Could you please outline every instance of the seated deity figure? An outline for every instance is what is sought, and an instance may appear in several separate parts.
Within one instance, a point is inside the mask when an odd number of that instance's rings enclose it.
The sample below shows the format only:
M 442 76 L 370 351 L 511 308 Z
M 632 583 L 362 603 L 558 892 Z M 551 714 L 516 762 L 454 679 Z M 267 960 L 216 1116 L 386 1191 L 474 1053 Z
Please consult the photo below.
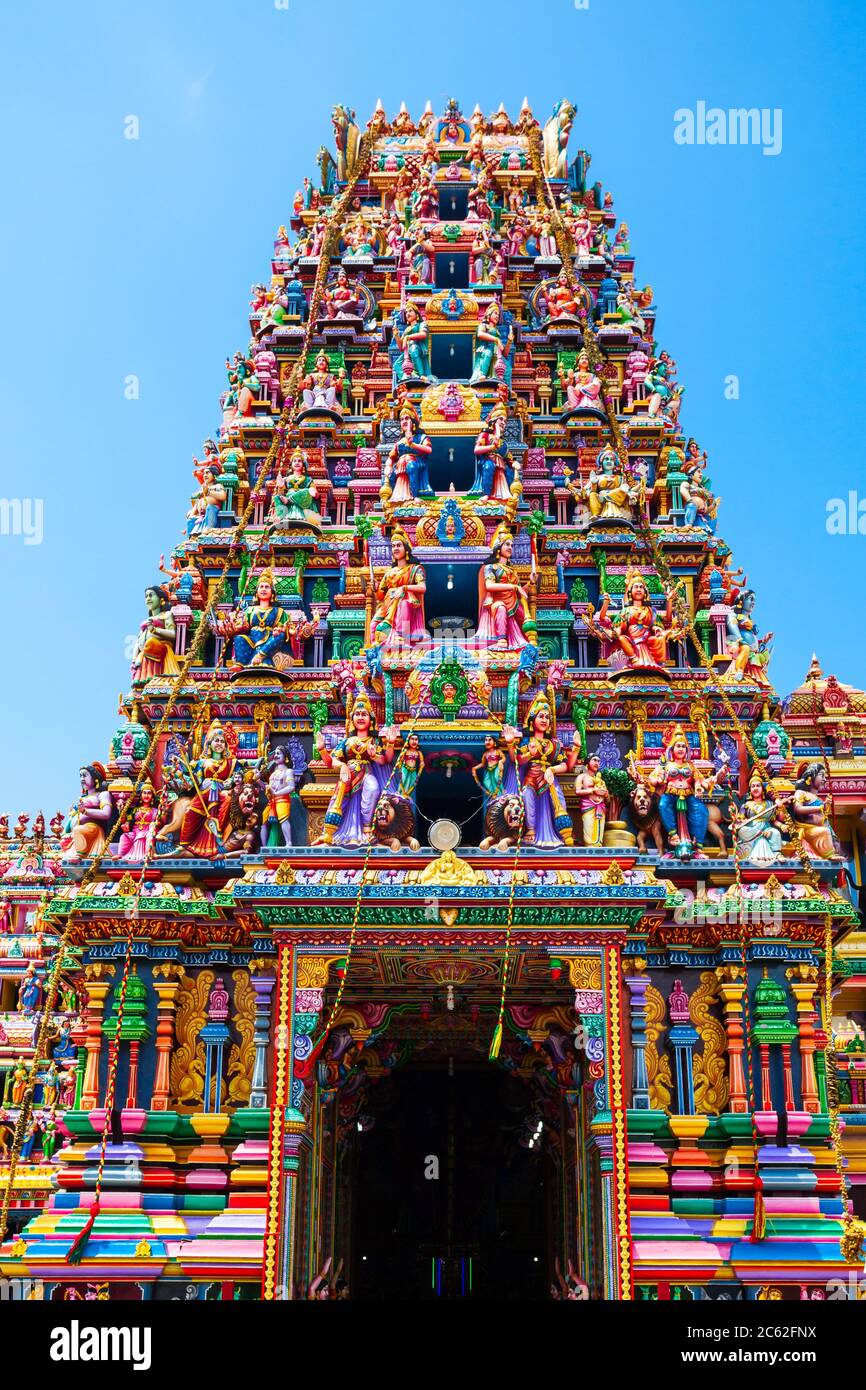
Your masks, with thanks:
M 178 853 L 212 858 L 219 850 L 230 802 L 236 759 L 230 748 L 226 731 L 219 720 L 215 718 L 211 723 L 204 737 L 201 755 L 186 767 L 185 775 L 191 787 L 192 795 L 184 799 L 178 837 Z
M 561 366 L 558 370 L 560 382 L 566 394 L 565 413 L 590 410 L 595 413 L 603 411 L 601 398 L 602 384 L 600 380 L 591 370 L 588 354 L 583 349 L 579 354 L 574 369 L 564 370 Z
M 607 804 L 611 796 L 601 775 L 599 754 L 593 753 L 587 759 L 585 766 L 579 770 L 575 778 L 574 788 L 578 798 L 584 846 L 591 847 L 598 847 L 602 845 L 607 813 Z
M 507 419 L 507 405 L 500 402 L 491 409 L 476 440 L 474 451 L 476 463 L 476 474 L 469 496 L 477 495 L 481 502 L 511 500 L 511 484 L 515 473 L 514 462 L 504 437 L 505 426 Z
M 795 858 L 803 845 L 810 857 L 826 859 L 836 856 L 839 852 L 832 829 L 828 821 L 828 811 L 832 804 L 828 775 L 824 763 L 818 760 L 804 763 L 800 766 L 794 792 L 784 803 L 798 833 L 783 847 L 782 854 L 788 858 Z
M 564 747 L 556 736 L 552 700 L 548 693 L 539 691 L 532 701 L 524 721 L 522 738 L 517 730 L 506 726 L 503 737 L 517 766 L 524 804 L 525 820 L 522 840 L 525 845 L 543 849 L 573 845 L 573 827 L 558 778 L 568 771 L 568 756 Z
M 274 484 L 270 513 L 271 519 L 278 528 L 290 529 L 297 526 L 321 530 L 321 517 L 315 509 L 316 487 L 307 471 L 307 454 L 302 448 L 296 447 L 291 456 L 287 474 L 280 465 Z
M 260 383 L 254 369 L 254 364 L 251 358 L 238 351 L 232 360 L 226 358 L 226 366 L 229 388 L 223 399 L 223 414 L 224 424 L 231 423 L 234 419 L 250 417 L 253 413 L 253 403 L 259 397 Z
M 133 654 L 132 667 L 133 680 L 144 681 L 153 676 L 175 676 L 181 671 L 174 650 L 176 632 L 175 623 L 171 610 L 171 600 L 166 588 L 156 585 L 145 590 L 145 604 L 149 616 L 142 624 Z
M 550 319 L 556 320 L 564 318 L 575 319 L 579 317 L 579 307 L 566 270 L 562 269 L 556 280 L 546 292 L 547 314 Z
M 478 325 L 472 375 L 469 384 L 475 384 L 494 378 L 498 379 L 510 387 L 514 349 L 513 328 L 502 323 L 502 311 L 498 302 L 494 301 L 488 307 Z
M 334 284 L 325 290 L 325 297 L 326 313 L 328 318 L 337 320 L 351 318 L 358 318 L 362 316 L 361 303 L 357 290 L 352 287 L 345 269 L 341 266 L 337 273 Z
M 640 573 L 632 570 L 626 574 L 623 608 L 617 613 L 609 617 L 610 594 L 605 592 L 600 610 L 596 613 L 591 610 L 586 619 L 587 627 L 596 637 L 617 644 L 625 656 L 629 668 L 635 670 L 657 670 L 663 667 L 667 659 L 667 642 L 679 636 L 679 629 L 672 620 L 672 596 L 668 597 L 663 623 L 659 623 L 649 602 L 649 593 L 646 581 Z
M 392 447 L 388 455 L 386 470 L 386 479 L 391 485 L 391 505 L 398 505 L 418 498 L 432 495 L 428 473 L 428 462 L 433 449 L 429 438 L 421 429 L 417 412 L 410 402 L 406 402 L 400 410 L 401 437 Z
M 351 702 L 346 724 L 346 736 L 334 749 L 329 749 L 322 733 L 317 734 L 315 747 L 326 767 L 338 767 L 338 782 L 325 816 L 323 833 L 317 842 L 321 844 L 354 847 L 369 841 L 373 833 L 373 818 L 381 795 L 388 783 L 390 765 L 394 760 L 399 734 L 396 729 L 383 729 L 380 737 L 369 695 L 360 689 Z
M 222 469 L 220 463 L 209 463 L 196 474 L 200 482 L 200 493 L 192 499 L 191 509 L 187 515 L 187 536 L 196 535 L 203 531 L 217 529 L 219 524 L 219 514 L 227 499 L 227 490 L 221 482 Z
M 769 689 L 770 683 L 767 673 L 773 633 L 760 637 L 752 615 L 756 599 L 754 590 L 746 589 L 740 594 L 735 606 L 729 610 L 726 620 L 727 646 L 733 660 L 722 678 L 724 682 L 738 683 L 748 681 Z
M 599 453 L 582 494 L 586 500 L 591 516 L 599 520 L 634 525 L 639 494 L 639 482 L 627 476 L 616 450 L 606 445 Z
M 346 370 L 342 366 L 337 373 L 332 373 L 326 352 L 320 352 L 316 357 L 313 371 L 302 379 L 304 412 L 324 411 L 342 418 L 343 411 L 337 396 L 342 390 Z
M 115 809 L 109 789 L 106 769 L 99 761 L 80 768 L 81 795 L 70 817 L 71 841 L 61 857 L 65 863 L 76 863 L 85 857 L 99 856 L 105 848 L 115 816 Z
M 426 320 L 417 305 L 410 302 L 405 309 L 405 327 L 394 334 L 400 351 L 394 362 L 393 375 L 395 385 L 403 380 L 418 379 L 432 384 L 436 380 L 431 374 L 430 359 L 429 330 Z
M 479 643 L 490 645 L 491 650 L 514 651 L 522 649 L 528 643 L 523 633 L 524 624 L 529 620 L 530 601 L 526 590 L 520 585 L 517 571 L 511 564 L 514 541 L 510 531 L 500 527 L 494 538 L 490 560 L 479 572 L 479 620 L 477 635 Z
M 732 811 L 731 819 L 735 837 L 737 855 L 742 863 L 753 865 L 768 864 L 780 859 L 782 851 L 782 835 L 778 825 L 779 809 L 774 798 L 768 794 L 764 777 L 756 767 L 750 774 L 747 797 L 740 806 Z
M 247 667 L 272 667 L 275 654 L 284 651 L 288 643 L 288 611 L 277 603 L 275 581 L 271 570 L 265 570 L 259 576 L 256 589 L 255 602 L 251 607 L 238 609 L 233 615 L 215 620 L 214 628 L 219 636 L 233 639 L 232 660 L 227 664 L 230 670 L 239 671 Z
M 376 589 L 376 604 L 371 621 L 371 643 L 383 648 L 402 643 L 416 644 L 425 640 L 427 636 L 424 613 L 424 597 L 426 590 L 426 576 L 424 568 L 413 561 L 409 540 L 404 532 L 397 530 L 391 535 L 392 564 L 385 572 Z
M 681 496 L 685 506 L 684 525 L 701 528 L 711 534 L 715 532 L 716 526 L 715 518 L 719 502 L 712 493 L 710 480 L 705 474 L 703 464 L 699 462 L 687 468 L 686 478 L 681 485 Z

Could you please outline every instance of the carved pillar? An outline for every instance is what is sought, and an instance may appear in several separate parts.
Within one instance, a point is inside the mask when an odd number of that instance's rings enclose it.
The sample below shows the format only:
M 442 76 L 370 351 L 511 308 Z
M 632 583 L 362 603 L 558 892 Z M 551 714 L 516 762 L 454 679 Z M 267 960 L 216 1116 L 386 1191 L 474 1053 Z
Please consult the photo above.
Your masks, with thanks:
M 819 1113 L 821 1109 L 815 1065 L 816 1039 L 815 1027 L 816 1019 L 814 1000 L 818 982 L 817 969 L 813 966 L 802 964 L 785 971 L 796 1002 L 796 1019 L 798 1027 L 801 1064 L 801 1109 L 806 1112 Z
M 735 965 L 723 965 L 715 972 L 719 981 L 719 991 L 724 1013 L 724 1021 L 727 1040 L 729 1067 L 729 1108 L 732 1113 L 748 1113 L 748 1100 L 745 1075 L 743 1065 L 744 1038 L 743 1019 L 743 998 L 746 986 L 743 968 Z
M 85 986 L 87 993 L 84 1046 L 86 1054 L 85 1070 L 81 1092 L 81 1110 L 95 1109 L 99 1102 L 99 1064 L 102 1042 L 102 1022 L 106 1001 L 111 985 L 111 978 L 115 972 L 114 965 L 99 963 L 85 967 Z
M 646 961 L 641 958 L 630 958 L 624 962 L 625 983 L 629 993 L 632 1058 L 632 1084 L 631 1107 L 635 1109 L 650 1109 L 649 1085 L 646 1061 L 647 1034 L 646 1029 L 646 992 L 650 981 L 646 971 Z
M 155 1037 L 155 1071 L 150 1109 L 157 1111 L 169 1110 L 170 1082 L 170 1059 L 174 1038 L 174 1024 L 177 995 L 183 972 L 182 967 L 169 963 L 154 966 L 153 973 L 153 987 L 157 997 L 157 1011 Z
M 252 987 L 255 993 L 254 1044 L 255 1050 L 249 1104 L 250 1109 L 263 1109 L 267 1107 L 267 1052 L 270 1036 L 271 1011 L 272 997 L 276 981 L 274 975 L 251 972 L 260 970 L 265 962 L 255 961 L 250 964 Z

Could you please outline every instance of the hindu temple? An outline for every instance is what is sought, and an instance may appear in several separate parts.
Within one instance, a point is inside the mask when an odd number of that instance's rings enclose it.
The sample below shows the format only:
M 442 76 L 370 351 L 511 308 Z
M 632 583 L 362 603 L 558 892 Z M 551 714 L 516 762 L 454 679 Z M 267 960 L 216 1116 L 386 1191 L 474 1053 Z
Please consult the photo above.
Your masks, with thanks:
M 333 140 L 291 201 L 252 291 L 249 340 L 227 358 L 225 387 L 190 479 L 178 463 L 178 523 L 166 526 L 166 560 L 141 576 L 140 630 L 115 728 L 69 768 L 70 808 L 0 816 L 0 1275 L 45 1299 L 202 1300 L 413 1299 L 804 1300 L 860 1288 L 866 1220 L 866 935 L 861 914 L 866 793 L 866 695 L 814 662 L 785 699 L 772 688 L 766 615 L 720 531 L 716 468 L 684 424 L 684 387 L 624 221 L 573 134 L 578 112 L 563 99 L 549 116 L 464 109 L 455 98 L 441 111 L 332 111 Z

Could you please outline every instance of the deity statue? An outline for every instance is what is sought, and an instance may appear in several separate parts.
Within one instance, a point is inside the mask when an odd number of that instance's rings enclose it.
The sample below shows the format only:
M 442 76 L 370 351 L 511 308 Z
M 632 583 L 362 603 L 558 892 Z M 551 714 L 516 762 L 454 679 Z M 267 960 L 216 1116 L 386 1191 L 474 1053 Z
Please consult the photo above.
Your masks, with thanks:
M 619 612 L 609 617 L 610 594 L 605 592 L 601 607 L 597 614 L 591 608 L 585 623 L 594 636 L 617 644 L 625 655 L 628 667 L 634 670 L 660 670 L 667 660 L 667 641 L 679 637 L 679 628 L 672 619 L 672 595 L 668 597 L 663 623 L 658 623 L 649 601 L 649 593 L 646 581 L 641 574 L 632 570 L 626 576 L 623 605 Z
M 604 446 L 599 453 L 585 487 L 579 493 L 586 499 L 591 516 L 600 521 L 609 521 L 634 526 L 641 488 L 637 480 L 626 474 L 617 452 L 609 446 Z M 577 491 L 572 486 L 571 490 L 574 496 Z
M 119 836 L 117 850 L 118 857 L 135 862 L 143 862 L 147 859 L 149 846 L 158 814 L 154 787 L 148 778 L 142 784 L 139 795 L 139 802 L 130 816 L 125 819 L 124 827 Z
M 513 759 L 509 758 L 496 737 L 488 733 L 484 739 L 484 750 L 480 761 L 471 770 L 471 775 L 488 800 L 493 799 L 516 789 L 516 777 L 512 774 L 511 785 L 507 785 L 509 770 L 515 767 Z
M 391 485 L 390 504 L 397 505 L 431 494 L 428 472 L 428 462 L 433 449 L 430 439 L 421 429 L 417 412 L 411 403 L 405 402 L 400 411 L 401 438 L 389 450 L 385 477 Z
M 567 146 L 576 113 L 574 106 L 565 98 L 557 102 L 552 115 L 543 127 L 543 169 L 548 178 L 567 179 L 568 172 Z
M 280 844 L 292 846 L 291 817 L 291 807 L 296 785 L 294 772 L 288 751 L 282 744 L 274 748 L 268 767 L 267 792 L 267 806 L 264 825 L 264 843 L 269 846 Z
M 573 290 L 570 283 L 567 271 L 562 269 L 555 282 L 546 292 L 547 314 L 550 319 L 556 320 L 564 318 L 575 319 L 579 317 L 579 306 Z
M 326 288 L 324 296 L 327 318 L 336 320 L 357 318 L 362 317 L 361 301 L 357 292 L 350 284 L 346 270 L 340 266 L 333 285 Z
M 271 518 L 278 527 L 290 529 L 295 525 L 320 531 L 321 527 L 321 517 L 315 509 L 316 487 L 307 471 L 307 454 L 302 448 L 296 447 L 290 456 L 288 474 L 284 473 L 281 464 L 274 482 L 271 510 Z
M 769 795 L 761 772 L 756 767 L 750 774 L 747 797 L 739 808 L 733 809 L 731 819 L 735 837 L 736 851 L 741 862 L 752 865 L 761 865 L 774 862 L 780 857 L 782 850 L 782 835 L 777 823 L 779 811 L 776 801 Z
M 822 761 L 815 760 L 801 765 L 793 794 L 785 800 L 790 816 L 799 832 L 799 838 L 794 838 L 783 847 L 782 854 L 788 858 L 796 858 L 802 843 L 810 856 L 823 859 L 834 858 L 839 852 L 828 818 L 828 810 L 832 805 L 827 769 Z
M 346 370 L 341 367 L 337 373 L 332 373 L 326 352 L 321 351 L 316 357 L 313 371 L 303 378 L 302 384 L 303 390 L 302 395 L 305 413 L 323 411 L 342 418 L 343 411 L 337 396 L 342 390 Z
M 509 501 L 511 497 L 511 487 L 515 472 L 514 461 L 506 443 L 504 434 L 507 417 L 507 405 L 498 404 L 491 409 L 476 440 L 474 451 L 476 463 L 476 474 L 469 496 L 478 495 L 480 502 Z
M 185 852 L 192 856 L 211 857 L 222 847 L 222 833 L 232 789 L 232 776 L 237 762 L 230 748 L 226 730 L 218 719 L 213 719 L 204 737 L 201 755 L 194 762 L 186 764 L 184 781 L 191 785 L 192 796 L 184 797 L 179 809 L 182 813 L 179 826 L 178 853 Z M 165 825 L 159 834 L 167 833 Z
M 228 664 L 229 670 L 238 671 L 247 667 L 273 666 L 273 655 L 284 650 L 288 641 L 288 612 L 277 603 L 274 577 L 269 569 L 259 575 L 254 606 L 236 611 L 231 616 L 215 620 L 214 628 L 218 635 L 227 639 L 233 638 L 232 659 Z
M 722 679 L 726 682 L 750 681 L 764 688 L 769 688 L 770 682 L 767 673 L 773 633 L 759 636 L 752 615 L 756 599 L 754 591 L 746 588 L 739 596 L 736 606 L 729 610 L 726 620 L 727 645 L 732 660 Z
M 132 675 L 134 681 L 144 681 L 152 677 L 177 675 L 181 669 L 175 654 L 175 622 L 171 610 L 171 601 L 167 588 L 155 585 L 145 589 L 145 603 L 148 613 L 148 619 L 141 624 L 132 659 Z
M 203 531 L 217 529 L 219 524 L 219 514 L 227 499 L 227 490 L 220 481 L 222 470 L 219 463 L 209 463 L 200 472 L 200 493 L 192 499 L 192 504 L 187 516 L 187 536 L 193 536 Z
M 76 864 L 82 857 L 97 856 L 101 854 L 106 844 L 109 831 L 116 815 L 108 785 L 106 770 L 101 763 L 95 762 L 80 769 L 81 795 L 71 818 L 71 843 L 62 856 L 64 862 Z
M 399 795 L 406 800 L 410 800 L 414 795 L 418 781 L 425 768 L 425 759 L 420 747 L 420 741 L 417 734 L 410 734 L 407 739 L 400 763 L 399 776 Z
M 568 756 L 561 742 L 556 738 L 552 699 L 547 692 L 539 692 L 532 701 L 524 722 L 522 739 L 516 729 L 506 726 L 502 735 L 510 746 L 518 768 L 525 812 L 523 844 L 539 848 L 555 848 L 573 844 L 573 829 L 558 778 L 568 771 Z
M 671 848 L 676 851 L 678 857 L 689 858 L 703 844 L 709 825 L 709 810 L 705 799 L 720 776 L 718 772 L 710 777 L 703 776 L 692 761 L 688 741 L 681 725 L 676 725 L 669 733 L 661 756 L 645 780 L 650 786 L 659 791 L 659 814 Z M 631 759 L 632 776 L 644 777 Z
M 384 729 L 379 736 L 371 703 L 365 691 L 360 690 L 351 703 L 347 719 L 346 736 L 334 749 L 329 749 L 321 732 L 317 736 L 315 746 L 327 768 L 337 766 L 339 770 L 337 786 L 326 813 L 323 833 L 317 843 L 350 847 L 355 847 L 368 841 L 373 833 L 373 819 L 378 801 L 388 782 L 388 767 L 393 762 L 399 735 L 395 729 Z
M 479 621 L 477 635 L 479 642 L 490 645 L 491 650 L 519 650 L 527 645 L 522 629 L 529 618 L 530 602 L 527 592 L 519 583 L 517 572 L 511 565 L 514 541 L 511 533 L 501 527 L 494 538 L 490 560 L 479 572 Z
M 36 972 L 36 966 L 32 963 L 27 967 L 18 990 L 17 1010 L 23 1014 L 28 1015 L 35 1013 L 42 998 L 42 983 Z
M 686 477 L 680 489 L 682 499 L 685 504 L 684 524 L 688 526 L 699 527 L 711 534 L 715 531 L 715 518 L 720 499 L 716 499 L 712 493 L 710 479 L 706 477 L 703 464 L 699 462 L 686 469 Z
M 392 564 L 385 572 L 376 589 L 376 606 L 372 614 L 370 634 L 372 644 L 385 648 L 403 643 L 416 644 L 425 640 L 427 636 L 424 612 L 424 597 L 426 590 L 426 576 L 424 568 L 413 561 L 411 548 L 407 535 L 398 529 L 392 536 Z
M 588 757 L 585 766 L 576 774 L 574 786 L 580 811 L 584 847 L 598 847 L 602 845 L 610 794 L 602 777 L 600 759 L 596 752 Z
M 570 231 L 575 244 L 577 259 L 587 259 L 593 255 L 594 227 L 586 209 L 581 207 L 570 225 Z
M 426 320 L 417 305 L 410 301 L 405 308 L 405 327 L 394 334 L 401 353 L 395 358 L 393 367 L 394 385 L 405 380 L 418 379 L 428 383 L 433 383 L 437 380 L 432 376 L 430 362 L 429 330 Z
M 237 418 L 247 418 L 253 414 L 253 403 L 258 397 L 260 382 L 255 373 L 253 360 L 238 350 L 232 360 L 226 358 L 226 367 L 229 384 L 229 389 L 223 399 L 223 409 L 224 425 Z
M 646 393 L 646 412 L 651 417 L 656 417 L 668 403 L 672 399 L 673 389 L 669 379 L 670 372 L 669 363 L 664 357 L 653 360 L 644 382 Z
M 575 368 L 566 370 L 559 366 L 558 375 L 566 396 L 565 413 L 590 410 L 594 413 L 603 412 L 601 402 L 602 382 L 591 370 L 588 354 L 583 349 L 578 356 Z
M 502 323 L 502 311 L 498 302 L 494 301 L 489 305 L 479 323 L 476 336 L 476 344 L 470 385 L 496 378 L 510 386 L 514 348 L 513 328 Z

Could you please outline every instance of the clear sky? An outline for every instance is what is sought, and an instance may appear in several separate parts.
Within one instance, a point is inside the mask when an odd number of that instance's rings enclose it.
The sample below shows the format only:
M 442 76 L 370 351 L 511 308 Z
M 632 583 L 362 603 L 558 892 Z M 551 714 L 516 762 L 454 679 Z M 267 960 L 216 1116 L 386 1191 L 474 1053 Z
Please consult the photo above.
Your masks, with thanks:
M 630 228 L 638 283 L 655 287 L 659 344 L 674 355 L 686 390 L 681 422 L 709 453 L 714 490 L 724 498 L 720 528 L 758 593 L 757 622 L 778 634 L 771 674 L 783 693 L 801 680 L 814 648 L 838 678 L 866 686 L 862 588 L 866 536 L 826 534 L 827 502 L 866 489 L 855 425 L 864 408 L 864 271 L 858 243 L 866 201 L 866 138 L 862 93 L 866 4 L 861 0 L 725 0 L 588 0 L 478 0 L 407 5 L 403 0 L 173 0 L 42 1 L 37 7 L 4 6 L 0 51 L 4 215 L 0 221 L 0 345 L 5 407 L 0 443 L 0 498 L 43 501 L 42 543 L 1 534 L 0 811 L 65 809 L 77 791 L 77 766 L 106 753 L 120 691 L 129 685 L 128 642 L 144 615 L 143 591 L 180 535 L 191 489 L 191 456 L 216 429 L 225 355 L 248 343 L 248 287 L 266 275 L 273 236 L 320 145 L 331 140 L 330 109 L 343 101 L 365 122 L 380 95 L 392 115 L 403 98 L 416 116 L 429 96 L 438 112 L 452 95 L 489 113 L 502 101 L 515 117 L 525 94 L 541 120 L 561 95 L 579 107 L 571 145 L 592 152 L 593 168 Z M 754 146 L 682 145 L 674 141 L 674 112 L 706 106 L 782 109 L 782 150 L 773 158 Z M 132 373 L 141 381 L 138 400 L 126 400 L 123 381 Z M 123 138 L 127 116 L 139 118 L 140 139 Z M 729 375 L 739 377 L 739 400 L 724 398 Z

